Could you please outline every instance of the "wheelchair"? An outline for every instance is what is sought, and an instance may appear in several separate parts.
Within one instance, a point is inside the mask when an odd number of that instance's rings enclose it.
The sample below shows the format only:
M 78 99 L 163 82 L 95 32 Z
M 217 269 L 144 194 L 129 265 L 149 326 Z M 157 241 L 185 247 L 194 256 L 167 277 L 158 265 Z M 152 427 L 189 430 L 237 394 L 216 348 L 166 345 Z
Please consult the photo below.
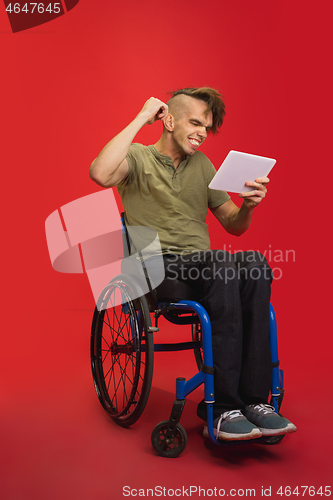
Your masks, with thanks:
M 147 403 L 152 383 L 154 359 L 154 352 L 193 349 L 198 371 L 191 379 L 176 378 L 176 396 L 169 419 L 163 421 L 156 425 L 152 432 L 151 439 L 152 445 L 156 453 L 164 457 L 178 457 L 184 450 L 187 443 L 187 433 L 179 422 L 188 395 L 204 383 L 204 398 L 207 409 L 207 426 L 210 439 L 217 446 L 230 445 L 238 442 L 225 442 L 216 439 L 213 429 L 214 377 L 211 325 L 207 312 L 195 299 L 194 292 L 186 283 L 166 278 L 156 289 L 149 289 L 149 293 L 144 293 L 138 279 L 128 274 L 121 274 L 112 279 L 102 292 L 100 296 L 94 312 L 91 331 L 91 363 L 93 379 L 98 399 L 106 412 L 119 426 L 128 427 L 135 423 L 141 415 Z M 273 369 L 270 404 L 279 412 L 284 394 L 283 381 L 283 371 L 279 368 L 276 321 L 274 308 L 270 304 L 270 341 Z M 191 340 L 187 342 L 154 344 L 153 333 L 159 331 L 158 321 L 162 316 L 172 324 L 191 326 Z M 261 437 L 250 441 L 268 444 L 277 444 L 285 437 L 280 435 L 271 437 Z M 122 217 L 124 251 L 127 256 L 130 243 L 123 212 Z

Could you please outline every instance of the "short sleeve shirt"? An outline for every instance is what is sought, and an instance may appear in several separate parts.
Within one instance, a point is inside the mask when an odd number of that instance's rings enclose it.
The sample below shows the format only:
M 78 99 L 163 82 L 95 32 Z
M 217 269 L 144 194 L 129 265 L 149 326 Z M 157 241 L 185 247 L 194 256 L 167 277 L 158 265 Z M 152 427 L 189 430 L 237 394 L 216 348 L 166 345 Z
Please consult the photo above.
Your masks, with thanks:
M 144 146 L 140 144 L 132 144 L 126 157 L 129 167 L 128 175 L 117 186 L 126 214 L 128 224 L 132 226 L 147 226 L 156 229 L 158 233 L 163 253 L 176 253 L 206 250 L 210 249 L 210 243 L 206 219 L 208 208 L 213 208 L 221 205 L 231 198 L 226 192 L 209 189 L 208 186 L 217 171 L 207 157 L 202 152 L 197 151 L 192 155 L 185 156 L 175 170 L 171 157 L 160 154 L 154 146 Z

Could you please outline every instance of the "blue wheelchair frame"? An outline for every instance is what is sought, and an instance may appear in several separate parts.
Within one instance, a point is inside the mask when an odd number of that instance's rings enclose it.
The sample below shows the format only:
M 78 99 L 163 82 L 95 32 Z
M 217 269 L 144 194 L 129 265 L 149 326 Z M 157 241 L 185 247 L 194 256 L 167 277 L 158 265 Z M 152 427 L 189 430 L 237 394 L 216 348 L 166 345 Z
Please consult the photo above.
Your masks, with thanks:
M 201 323 L 201 342 L 196 341 L 177 343 L 154 344 L 154 352 L 163 351 L 176 351 L 202 348 L 203 362 L 202 369 L 189 379 L 181 378 L 176 378 L 176 397 L 167 426 L 169 443 L 174 438 L 187 396 L 204 383 L 204 399 L 207 406 L 207 426 L 210 439 L 217 446 L 225 445 L 230 443 L 217 440 L 214 434 L 213 423 L 214 381 L 213 353 L 211 323 L 207 312 L 204 307 L 194 300 L 182 300 L 178 302 L 158 302 L 155 312 L 156 326 L 152 331 L 158 331 L 157 324 L 157 319 L 161 315 L 171 322 L 178 325 Z M 271 387 L 271 404 L 277 414 L 279 411 L 284 393 L 283 382 L 283 371 L 279 367 L 276 316 L 272 305 L 270 303 L 270 321 L 269 326 L 270 344 L 273 369 Z M 123 228 L 124 246 L 129 244 L 129 239 L 123 213 L 121 219 Z M 154 449 L 163 456 L 178 456 L 182 450 L 164 454 L 163 449 Z M 281 440 L 283 436 L 279 438 L 271 441 L 271 445 Z M 186 313 L 192 313 L 192 316 L 180 316 Z M 262 437 L 250 441 L 263 441 Z M 170 316 L 170 311 L 177 314 Z M 154 434 L 153 430 L 152 443 Z
M 203 369 L 187 380 L 180 378 L 176 378 L 176 402 L 185 402 L 187 396 L 201 385 L 204 384 L 204 397 L 207 407 L 207 425 L 210 438 L 216 445 L 220 446 L 226 443 L 217 440 L 214 434 L 213 427 L 213 404 L 215 400 L 214 395 L 213 355 L 211 323 L 207 311 L 198 302 L 184 300 L 174 303 L 169 303 L 167 307 L 165 303 L 159 303 L 157 307 L 167 308 L 169 307 L 176 311 L 191 312 L 195 313 L 198 317 L 201 324 L 202 332 Z M 278 414 L 283 388 L 283 371 L 279 369 L 276 316 L 272 305 L 270 304 L 270 343 L 273 369 L 271 387 L 271 403 Z M 181 344 L 154 344 L 154 351 L 180 350 L 191 349 L 198 347 L 198 342 L 188 342 Z M 173 319 L 172 322 L 179 324 L 185 324 L 188 322 Z M 165 318 L 171 321 L 167 314 L 163 314 Z M 171 418 L 170 426 L 173 423 Z

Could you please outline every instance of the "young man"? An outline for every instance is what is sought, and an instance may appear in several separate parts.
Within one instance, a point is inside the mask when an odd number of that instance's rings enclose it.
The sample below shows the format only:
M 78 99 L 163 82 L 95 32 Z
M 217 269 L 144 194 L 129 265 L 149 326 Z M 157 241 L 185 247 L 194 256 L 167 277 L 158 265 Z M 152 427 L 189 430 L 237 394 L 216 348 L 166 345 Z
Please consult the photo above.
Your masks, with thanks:
M 295 431 L 296 427 L 286 419 L 277 415 L 267 403 L 270 387 L 272 366 L 269 342 L 269 312 L 271 273 L 266 260 L 260 254 L 243 252 L 232 255 L 220 250 L 211 251 L 208 230 L 205 220 L 209 208 L 227 232 L 239 236 L 248 229 L 254 209 L 261 203 L 267 192 L 268 178 L 260 178 L 246 184 L 254 189 L 240 194 L 243 202 L 240 208 L 235 205 L 226 192 L 208 189 L 209 184 L 216 172 L 210 161 L 198 149 L 210 132 L 216 133 L 223 122 L 225 108 L 220 94 L 214 89 L 206 87 L 182 89 L 173 93 L 167 104 L 153 97 L 148 100 L 133 121 L 107 144 L 91 165 L 90 176 L 98 184 L 104 187 L 117 186 L 130 225 L 152 227 L 158 232 L 164 258 L 166 274 L 186 282 L 196 291 L 200 302 L 207 310 L 212 324 L 215 379 L 214 427 L 218 439 L 236 440 L 283 434 Z M 157 120 L 163 121 L 163 133 L 155 145 L 147 146 L 132 143 L 137 133 L 144 125 L 153 123 Z M 205 405 L 203 401 L 198 408 L 198 415 L 205 420 Z M 208 432 L 205 425 L 204 436 Z

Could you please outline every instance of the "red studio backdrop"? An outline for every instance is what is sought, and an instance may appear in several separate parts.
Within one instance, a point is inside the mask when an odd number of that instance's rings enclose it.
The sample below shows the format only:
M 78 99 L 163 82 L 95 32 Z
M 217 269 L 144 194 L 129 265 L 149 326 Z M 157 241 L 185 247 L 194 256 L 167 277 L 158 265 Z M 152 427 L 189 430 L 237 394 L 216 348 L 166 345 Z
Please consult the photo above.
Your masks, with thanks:
M 152 0 L 104 1 L 81 0 L 77 2 L 60 1 L 61 16 L 53 3 L 37 3 L 34 20 L 24 2 L 0 4 L 2 211 L 2 253 L 1 468 L 0 493 L 3 500 L 118 499 L 128 496 L 168 496 L 222 496 L 246 496 L 246 490 L 252 488 L 257 496 L 328 497 L 332 486 L 331 459 L 332 435 L 330 429 L 332 373 L 331 369 L 332 333 L 329 317 L 331 298 L 330 218 L 332 175 L 330 144 L 332 101 L 330 2 L 318 2 L 247 0 L 190 0 L 157 2 Z M 155 456 L 150 444 L 150 433 L 156 423 L 169 417 L 176 376 L 190 377 L 195 369 L 193 354 L 156 354 L 153 388 L 145 413 L 131 429 L 121 429 L 106 418 L 94 392 L 89 362 L 89 339 L 94 300 L 85 274 L 61 274 L 52 269 L 45 238 L 45 220 L 50 214 L 71 201 L 102 190 L 89 179 L 89 165 L 107 141 L 128 124 L 151 95 L 166 101 L 167 92 L 181 87 L 208 85 L 220 90 L 225 99 L 227 114 L 219 135 L 207 139 L 202 149 L 218 169 L 230 149 L 276 158 L 266 200 L 256 209 L 250 230 L 239 239 L 224 233 L 210 213 L 208 221 L 213 247 L 232 251 L 250 249 L 264 252 L 275 271 L 272 299 L 277 315 L 281 365 L 285 371 L 286 395 L 282 411 L 299 429 L 276 446 L 244 445 L 219 449 L 208 443 L 201 437 L 202 425 L 195 412 L 202 394 L 200 389 L 189 396 L 181 421 L 188 433 L 188 446 L 179 459 L 170 460 Z M 142 129 L 135 140 L 147 144 L 156 142 L 162 129 L 160 122 Z M 167 335 L 182 338 L 189 332 L 175 329 Z M 49 6 L 51 18 L 37 18 Z

